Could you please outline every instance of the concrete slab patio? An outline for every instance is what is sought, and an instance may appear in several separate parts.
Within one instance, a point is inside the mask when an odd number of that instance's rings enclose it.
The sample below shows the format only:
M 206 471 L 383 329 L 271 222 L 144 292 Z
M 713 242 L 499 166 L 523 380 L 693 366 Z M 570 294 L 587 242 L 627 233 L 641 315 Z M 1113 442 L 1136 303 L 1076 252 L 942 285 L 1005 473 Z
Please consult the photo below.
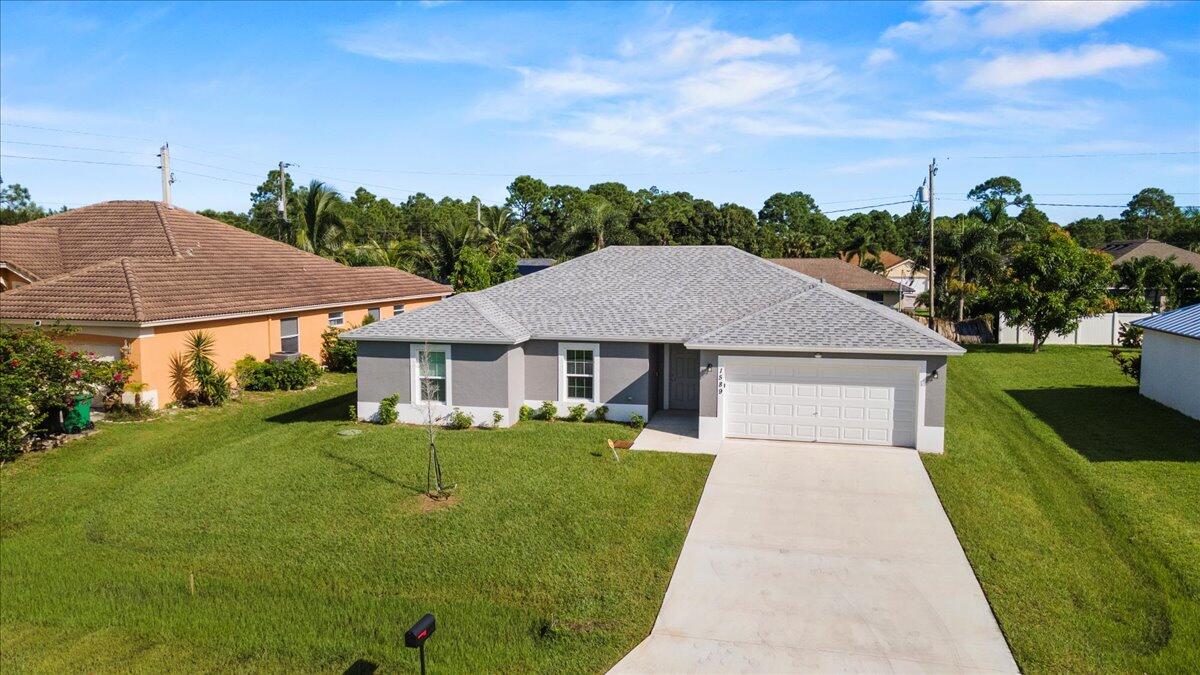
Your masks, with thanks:
M 1017 672 L 1017 667 L 915 450 L 727 440 L 722 444 L 651 635 L 613 668 L 613 673 L 778 672 Z

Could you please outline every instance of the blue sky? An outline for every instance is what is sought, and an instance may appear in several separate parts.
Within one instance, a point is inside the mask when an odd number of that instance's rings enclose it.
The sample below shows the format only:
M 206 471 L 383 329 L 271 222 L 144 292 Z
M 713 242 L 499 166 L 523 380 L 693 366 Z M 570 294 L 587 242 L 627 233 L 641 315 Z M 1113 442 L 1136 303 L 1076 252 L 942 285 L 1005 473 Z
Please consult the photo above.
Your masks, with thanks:
M 756 209 L 774 191 L 808 191 L 827 211 L 901 200 L 920 184 L 930 157 L 939 157 L 940 213 L 965 209 L 964 192 L 990 175 L 1013 174 L 1041 203 L 1120 204 L 1141 187 L 1162 186 L 1184 205 L 1200 200 L 1200 3 L 1008 3 L 581 4 L 427 3 L 323 4 L 44 4 L 4 2 L 0 7 L 0 161 L 3 181 L 24 183 L 41 203 L 77 205 L 114 198 L 158 198 L 159 182 L 155 168 L 24 159 L 13 155 L 153 166 L 159 142 L 170 141 L 177 178 L 173 200 L 188 208 L 246 209 L 252 186 L 280 159 L 293 163 L 298 181 L 320 176 L 345 191 L 361 184 L 398 202 L 414 191 L 499 202 L 512 177 L 521 173 L 583 186 L 606 180 L 687 192 L 719 202 L 734 201 Z M 1059 222 L 1119 209 L 1044 207 Z

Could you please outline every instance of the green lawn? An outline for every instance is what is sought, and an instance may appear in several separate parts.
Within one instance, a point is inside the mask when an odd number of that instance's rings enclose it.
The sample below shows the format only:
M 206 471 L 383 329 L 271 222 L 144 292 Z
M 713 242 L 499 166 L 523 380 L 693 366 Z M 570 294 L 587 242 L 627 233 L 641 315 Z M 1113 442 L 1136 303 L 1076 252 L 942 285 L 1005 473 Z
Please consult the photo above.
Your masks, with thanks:
M 1050 347 L 1036 355 L 1023 348 L 984 347 L 950 361 L 946 456 L 925 456 L 925 464 L 1022 669 L 1029 672 L 1195 672 L 1200 660 L 1200 422 L 1139 396 L 1135 386 L 1120 374 L 1104 348 Z
M 443 432 L 439 438 L 446 475 L 462 502 L 439 511 L 421 512 L 426 456 L 420 428 L 363 426 L 360 437 L 338 437 L 353 398 L 353 377 L 329 375 L 315 391 L 254 396 L 222 410 L 194 410 L 145 424 L 102 425 L 101 433 L 50 452 L 25 457 L 0 469 L 0 671 L 343 671 L 361 660 L 391 671 L 413 669 L 417 654 L 402 647 L 402 631 L 426 610 L 437 614 L 440 629 L 429 645 L 430 666 L 443 671 L 603 671 L 649 633 L 712 461 L 710 457 L 663 453 L 631 453 L 618 465 L 603 446 L 605 437 L 632 438 L 632 430 L 615 424 L 523 423 L 513 430 Z

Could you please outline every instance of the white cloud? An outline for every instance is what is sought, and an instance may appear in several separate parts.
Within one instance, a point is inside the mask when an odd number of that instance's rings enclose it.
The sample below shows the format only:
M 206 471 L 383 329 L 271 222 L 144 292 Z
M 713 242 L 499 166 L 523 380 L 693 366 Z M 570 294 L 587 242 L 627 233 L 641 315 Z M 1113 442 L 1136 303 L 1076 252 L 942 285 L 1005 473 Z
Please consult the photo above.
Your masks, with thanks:
M 720 65 L 715 68 L 683 78 L 678 85 L 680 100 L 684 106 L 691 109 L 706 108 L 729 108 L 747 105 L 776 94 L 787 94 L 804 84 L 817 84 L 834 76 L 833 68 L 823 64 L 804 64 L 797 66 L 790 66 L 752 61 L 735 61 Z
M 517 68 L 524 76 L 524 86 L 528 91 L 555 94 L 586 96 L 609 96 L 627 91 L 626 85 L 605 77 L 577 70 L 556 71 L 525 68 Z
M 975 44 L 979 39 L 987 37 L 1006 37 L 1057 32 L 1075 32 L 1092 29 L 1147 5 L 1144 0 L 1113 0 L 1106 2 L 1086 0 L 1035 0 L 1031 1 L 949 3 L 945 2 L 926 2 L 920 7 L 926 18 L 916 21 L 906 21 L 886 29 L 882 36 L 884 40 L 909 41 L 928 47 L 942 47 L 954 44 Z
M 794 55 L 800 53 L 800 44 L 792 34 L 781 34 L 765 39 L 758 39 L 700 27 L 695 27 L 673 32 L 666 36 L 666 44 L 660 59 L 669 64 L 689 64 L 698 62 L 715 63 L 728 60 L 784 55 Z M 625 50 L 635 50 L 635 45 L 627 44 Z
M 435 41 L 431 40 L 419 41 L 396 35 L 389 35 L 384 29 L 375 29 L 360 33 L 335 38 L 334 43 L 341 48 L 352 53 L 389 61 L 404 62 L 469 63 L 481 65 L 498 65 L 494 54 L 477 46 L 465 44 L 450 38 L 442 37 Z
M 897 55 L 893 49 L 881 47 L 872 50 L 868 56 L 865 62 L 866 67 L 871 68 L 875 68 L 896 60 Z
M 1071 79 L 1098 75 L 1110 70 L 1145 65 L 1162 59 L 1161 53 L 1151 49 L 1122 44 L 1092 45 L 1055 52 L 1044 51 L 1002 55 L 982 64 L 968 79 L 968 85 L 979 88 L 1020 86 L 1040 81 Z
M 743 133 L 759 136 L 771 137 L 890 139 L 919 138 L 933 136 L 936 126 L 916 121 L 899 119 L 865 118 L 838 114 L 827 116 L 816 116 L 799 120 L 797 115 L 782 116 L 743 116 L 733 120 L 734 127 Z
M 1008 2 L 990 5 L 979 12 L 980 27 L 985 34 L 1005 36 L 1027 33 L 1058 32 L 1072 32 L 1090 29 L 1131 12 L 1148 4 L 1143 0 L 1116 1 L 1070 0 L 1044 1 Z
M 526 122 L 543 127 L 537 133 L 572 146 L 677 157 L 683 152 L 717 152 L 723 147 L 719 135 L 733 130 L 732 117 L 779 109 L 799 95 L 826 97 L 839 84 L 837 69 L 818 58 L 802 58 L 800 42 L 789 33 L 761 38 L 715 30 L 702 25 L 675 29 L 659 29 L 629 36 L 617 43 L 611 56 L 574 56 L 561 66 L 519 67 L 522 80 L 504 91 L 485 92 L 475 110 L 476 116 Z

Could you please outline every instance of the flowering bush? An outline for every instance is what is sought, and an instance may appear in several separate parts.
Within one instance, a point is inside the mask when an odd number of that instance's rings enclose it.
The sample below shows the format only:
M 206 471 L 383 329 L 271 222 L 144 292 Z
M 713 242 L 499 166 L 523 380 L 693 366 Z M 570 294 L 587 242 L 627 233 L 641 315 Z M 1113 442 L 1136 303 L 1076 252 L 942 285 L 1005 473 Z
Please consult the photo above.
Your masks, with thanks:
M 36 328 L 16 326 L 0 326 L 0 391 L 4 392 L 0 399 L 0 459 L 7 459 L 21 451 L 31 434 L 54 412 L 70 406 L 77 397 L 115 392 L 118 396 L 128 381 L 133 367 L 125 360 L 106 362 L 98 360 L 95 353 L 74 349 L 62 342 L 73 331 L 62 327 Z

